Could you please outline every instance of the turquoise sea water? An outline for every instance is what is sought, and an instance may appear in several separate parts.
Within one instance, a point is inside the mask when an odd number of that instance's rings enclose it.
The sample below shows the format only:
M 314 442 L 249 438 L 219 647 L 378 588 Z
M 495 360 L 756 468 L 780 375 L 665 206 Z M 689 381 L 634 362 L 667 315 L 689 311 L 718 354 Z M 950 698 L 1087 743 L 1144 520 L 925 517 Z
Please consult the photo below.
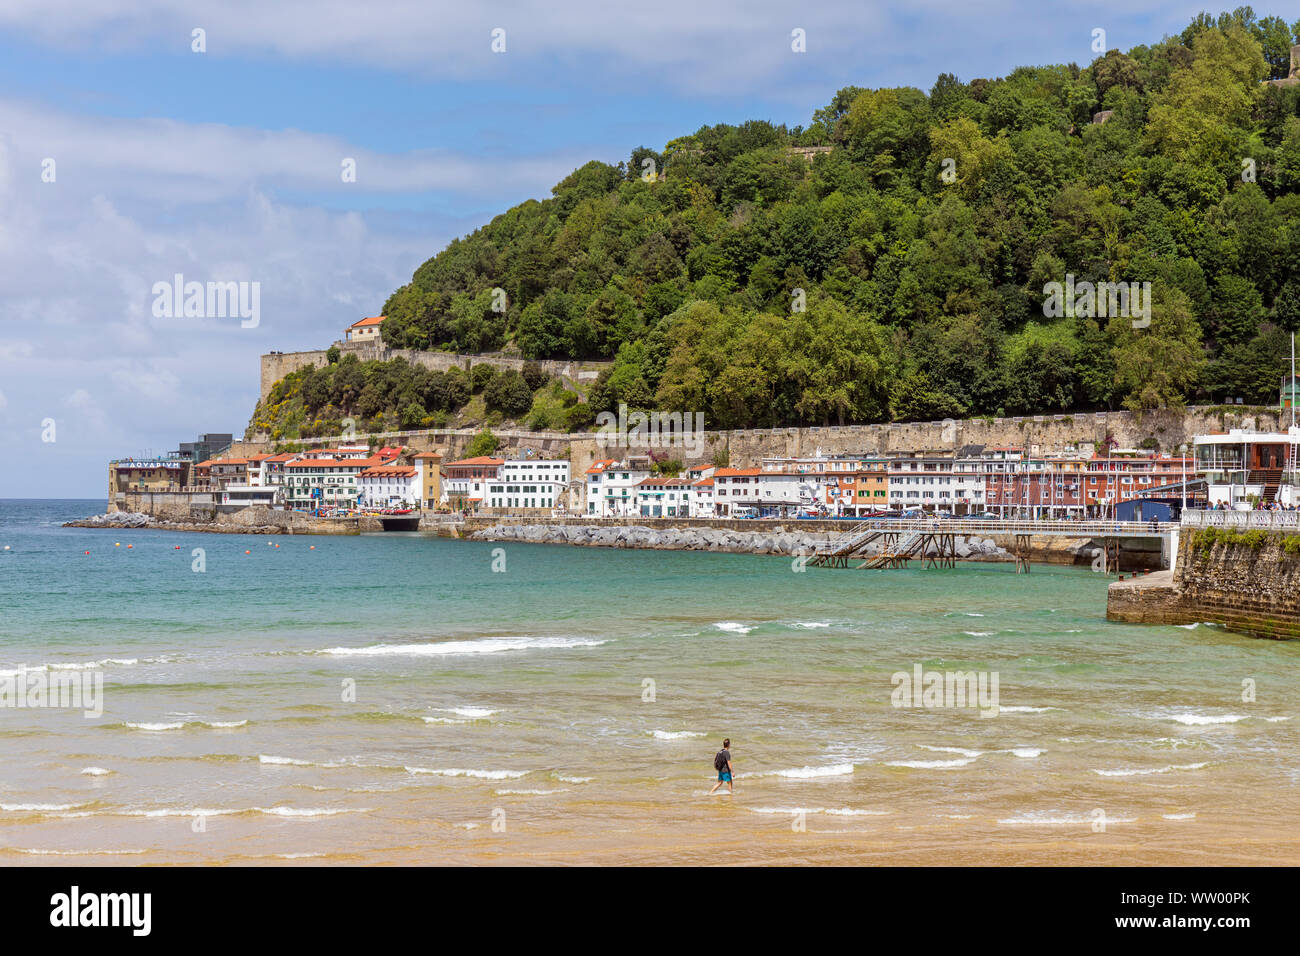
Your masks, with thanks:
M 1291 822 L 1300 806 L 1295 690 L 1300 681 L 1300 645 L 1262 641 L 1209 628 L 1137 627 L 1104 621 L 1106 579 L 1085 569 L 971 564 L 944 571 L 796 570 L 788 558 L 452 541 L 419 535 L 268 536 L 61 528 L 61 522 L 102 511 L 100 501 L 0 503 L 0 671 L 103 673 L 104 715 L 93 720 L 67 709 L 0 708 L 0 862 L 217 862 L 831 861 L 962 862 L 1300 862 Z M 973 708 L 893 707 L 891 674 L 922 669 L 997 674 L 1001 713 L 982 719 Z M 732 738 L 738 773 L 736 795 L 708 797 L 712 756 L 724 734 Z M 1254 681 L 1254 702 L 1242 700 L 1245 679 Z

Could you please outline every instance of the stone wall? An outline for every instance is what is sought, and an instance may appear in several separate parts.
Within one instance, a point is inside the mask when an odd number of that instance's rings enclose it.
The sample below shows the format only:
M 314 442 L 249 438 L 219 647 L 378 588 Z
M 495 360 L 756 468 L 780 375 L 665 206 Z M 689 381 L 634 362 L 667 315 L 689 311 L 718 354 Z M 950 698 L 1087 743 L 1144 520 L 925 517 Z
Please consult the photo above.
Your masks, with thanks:
M 551 516 L 474 514 L 452 524 L 435 519 L 423 519 L 421 528 L 464 538 L 500 525 L 546 528 L 648 528 L 660 531 L 679 530 L 717 530 L 740 533 L 815 535 L 821 537 L 842 534 L 854 526 L 853 520 L 785 519 L 676 518 L 629 517 L 595 518 L 579 515 L 562 518 Z M 1032 537 L 1028 556 L 1031 562 L 1060 565 L 1090 565 L 1099 543 L 1090 538 L 1059 535 L 1042 535 Z M 1130 542 L 1134 549 L 1124 551 L 1124 567 L 1160 568 L 1161 555 L 1158 547 L 1153 551 L 1143 548 L 1142 542 Z M 978 541 L 1005 551 L 1013 551 L 1017 544 L 1013 533 L 990 533 L 976 536 L 958 536 L 969 543 Z
M 475 364 L 488 364 L 500 369 L 521 370 L 526 360 L 522 356 L 493 353 L 471 355 L 446 352 L 391 349 L 379 343 L 355 343 L 335 342 L 342 355 L 355 354 L 360 361 L 377 360 L 387 361 L 400 357 L 431 370 L 446 371 L 453 367 L 468 369 Z M 259 401 L 265 401 L 273 385 L 287 374 L 309 366 L 324 366 L 327 362 L 327 349 L 296 352 L 273 352 L 261 356 Z M 548 374 L 577 383 L 594 382 L 601 370 L 613 362 L 556 360 L 536 360 Z
M 195 493 L 129 491 L 125 492 L 110 492 L 106 513 L 125 512 L 147 514 L 161 519 L 182 521 L 191 519 L 210 520 L 216 514 L 217 508 L 214 493 Z
M 190 530 L 235 533 L 354 534 L 361 530 L 383 530 L 376 520 L 363 525 L 358 519 L 329 519 L 257 505 L 235 509 L 215 504 L 210 493 L 172 493 L 124 492 L 111 499 L 106 512 L 110 515 L 142 514 L 168 526 L 168 530 Z
M 1219 541 L 1207 548 L 1202 545 L 1195 530 L 1185 529 L 1180 536 L 1175 566 L 1166 579 L 1155 581 L 1145 588 L 1128 582 L 1114 584 L 1109 588 L 1107 618 L 1142 623 L 1181 624 L 1212 621 L 1231 630 L 1269 638 L 1300 638 L 1300 554 L 1287 554 L 1282 533 L 1258 531 L 1258 547 L 1248 543 Z
M 1207 549 L 1201 546 L 1200 533 L 1189 529 L 1182 534 L 1174 574 L 1174 585 L 1182 599 L 1207 615 L 1200 619 L 1215 621 L 1231 628 L 1271 637 L 1300 637 L 1300 555 L 1286 553 L 1284 546 L 1285 535 L 1275 532 L 1259 532 L 1260 547 L 1244 543 L 1217 542 Z

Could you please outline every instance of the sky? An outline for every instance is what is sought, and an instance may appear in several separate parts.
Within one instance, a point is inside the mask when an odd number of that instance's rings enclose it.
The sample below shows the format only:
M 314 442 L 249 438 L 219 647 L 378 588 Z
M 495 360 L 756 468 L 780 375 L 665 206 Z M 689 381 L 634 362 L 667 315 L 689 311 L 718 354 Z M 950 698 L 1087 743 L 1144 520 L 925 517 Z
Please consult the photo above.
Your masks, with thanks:
M 941 71 L 963 79 L 1002 76 L 1021 65 L 1091 61 L 1097 28 L 1108 48 L 1128 49 L 1181 31 L 1203 4 L 1178 2 L 864 2 L 544 2 L 229 0 L 204 4 L 162 0 L 0 0 L 0 498 L 106 497 L 108 459 L 167 452 L 205 432 L 243 433 L 258 397 L 260 354 L 326 347 L 358 318 L 378 314 L 388 296 L 446 244 L 527 198 L 546 198 L 554 184 L 586 161 L 624 162 L 639 144 L 657 148 L 704 125 L 757 119 L 802 126 L 842 87 L 932 86 Z M 259 320 L 159 314 L 155 283 L 256 282 Z

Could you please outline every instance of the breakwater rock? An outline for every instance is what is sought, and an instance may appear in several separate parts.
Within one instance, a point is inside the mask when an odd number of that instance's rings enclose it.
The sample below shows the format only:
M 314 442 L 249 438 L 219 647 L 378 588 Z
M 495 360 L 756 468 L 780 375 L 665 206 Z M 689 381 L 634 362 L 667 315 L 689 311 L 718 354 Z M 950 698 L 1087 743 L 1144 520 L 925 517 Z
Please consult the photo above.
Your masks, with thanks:
M 811 556 L 826 546 L 832 534 L 786 531 L 783 527 L 752 532 L 708 527 L 690 528 L 655 528 L 639 525 L 551 525 L 537 524 L 519 525 L 499 524 L 468 535 L 471 540 L 516 542 L 604 547 Z M 956 554 L 961 559 L 991 561 L 1010 560 L 1012 556 L 992 541 L 974 536 L 956 538 Z M 867 554 L 875 553 L 874 547 L 867 547 Z
M 133 529 L 240 534 L 356 534 L 360 531 L 378 531 L 383 529 L 374 519 L 345 518 L 341 519 L 317 518 L 302 514 L 254 506 L 230 512 L 209 511 L 197 513 L 187 520 L 180 518 L 164 518 L 144 513 L 118 511 L 64 523 L 64 527 L 115 529 Z

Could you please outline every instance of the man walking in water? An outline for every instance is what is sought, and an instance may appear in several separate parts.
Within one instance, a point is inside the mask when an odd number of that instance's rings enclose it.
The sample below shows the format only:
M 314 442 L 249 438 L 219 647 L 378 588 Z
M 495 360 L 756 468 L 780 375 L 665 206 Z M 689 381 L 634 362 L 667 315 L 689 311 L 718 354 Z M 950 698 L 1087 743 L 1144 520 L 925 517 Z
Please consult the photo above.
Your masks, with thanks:
M 722 745 L 723 749 L 715 756 L 714 766 L 718 773 L 718 781 L 709 792 L 711 796 L 725 781 L 727 785 L 729 794 L 733 792 L 733 772 L 730 749 L 730 738 L 724 740 Z

